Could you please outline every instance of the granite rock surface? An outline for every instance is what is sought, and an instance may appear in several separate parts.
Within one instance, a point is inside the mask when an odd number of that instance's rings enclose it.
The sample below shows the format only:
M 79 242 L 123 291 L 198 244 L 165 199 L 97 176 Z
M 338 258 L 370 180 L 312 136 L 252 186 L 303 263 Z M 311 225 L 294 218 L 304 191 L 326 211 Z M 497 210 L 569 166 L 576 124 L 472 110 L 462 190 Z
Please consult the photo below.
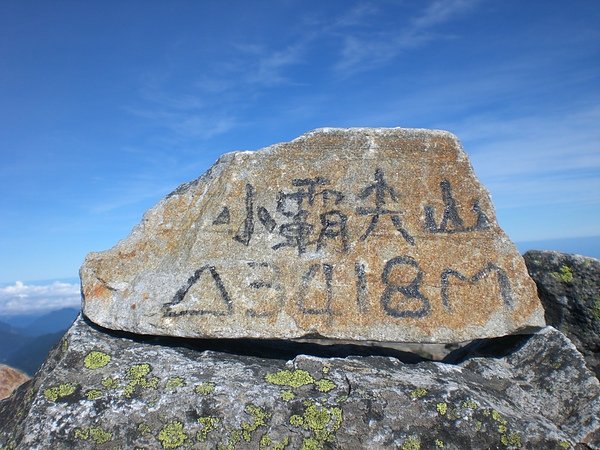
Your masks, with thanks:
M 112 449 L 116 448 L 177 449 L 384 449 L 463 449 L 467 448 L 600 449 L 600 385 L 570 341 L 550 326 L 531 336 L 515 336 L 493 341 L 503 349 L 503 354 L 489 354 L 490 341 L 479 342 L 480 357 L 456 357 L 452 364 L 437 362 L 404 363 L 400 357 L 369 356 L 323 357 L 327 349 L 312 355 L 293 355 L 295 343 L 285 343 L 292 356 L 276 358 L 246 354 L 202 349 L 209 341 L 168 338 L 145 338 L 107 332 L 79 318 L 33 379 L 19 388 L 12 397 L 0 402 L 0 449 Z M 230 341 L 230 345 L 244 351 L 243 341 Z
M 528 251 L 524 256 L 525 262 L 531 276 L 536 283 L 540 298 L 544 307 L 547 323 L 558 329 L 571 339 L 580 352 L 584 355 L 589 366 L 600 378 L 600 259 L 571 254 L 567 254 L 554 251 Z
M 522 332 L 544 325 L 543 310 L 519 253 L 498 225 L 489 195 L 476 178 L 466 155 L 455 137 L 448 132 L 408 129 L 362 129 L 321 129 L 259 151 L 225 154 L 203 177 L 182 186 L 149 210 L 130 236 L 108 251 L 88 255 L 81 270 L 84 313 L 90 320 L 106 328 L 142 334 L 210 338 L 322 338 L 377 341 L 450 343 Z

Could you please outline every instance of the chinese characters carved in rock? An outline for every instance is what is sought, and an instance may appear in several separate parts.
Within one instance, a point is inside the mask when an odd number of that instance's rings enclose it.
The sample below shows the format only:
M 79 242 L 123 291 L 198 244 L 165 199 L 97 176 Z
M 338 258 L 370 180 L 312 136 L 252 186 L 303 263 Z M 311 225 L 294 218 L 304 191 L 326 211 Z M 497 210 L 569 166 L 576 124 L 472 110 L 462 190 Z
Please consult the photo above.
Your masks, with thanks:
M 233 314 L 235 302 L 231 292 L 243 292 L 244 297 L 257 297 L 255 306 L 245 306 L 245 314 L 254 317 L 266 317 L 275 315 L 292 302 L 298 315 L 335 315 L 332 305 L 336 292 L 336 279 L 341 271 L 353 271 L 354 299 L 351 306 L 362 315 L 375 305 L 387 316 L 393 318 L 424 318 L 432 313 L 432 299 L 422 289 L 424 274 L 418 261 L 406 251 L 395 256 L 380 262 L 380 267 L 370 267 L 378 273 L 368 280 L 366 263 L 358 258 L 348 268 L 348 260 L 341 264 L 329 261 L 326 254 L 297 271 L 296 281 L 284 288 L 280 281 L 282 268 L 272 261 L 255 261 L 240 263 L 246 266 L 234 272 L 247 275 L 235 277 L 213 264 L 204 265 L 191 274 L 163 309 L 164 316 L 205 315 L 221 316 Z M 399 192 L 386 180 L 384 171 L 377 167 L 371 181 L 353 195 L 332 187 L 329 179 L 322 177 L 291 179 L 292 190 L 276 192 L 274 214 L 258 202 L 255 187 L 248 182 L 245 186 L 242 213 L 243 217 L 232 239 L 246 247 L 251 246 L 257 229 L 274 237 L 275 242 L 269 246 L 275 252 L 285 248 L 291 249 L 298 256 L 314 251 L 320 254 L 324 249 L 346 255 L 355 241 L 361 243 L 374 238 L 378 229 L 392 230 L 408 249 L 416 246 L 418 237 L 410 233 L 403 223 Z M 439 184 L 443 209 L 437 223 L 435 207 L 428 203 L 424 208 L 421 229 L 425 235 L 438 236 L 483 231 L 491 226 L 477 199 L 470 206 L 475 218 L 471 225 L 465 225 L 449 181 L 443 178 Z M 440 300 L 444 310 L 450 314 L 453 309 L 449 293 L 454 283 L 478 284 L 485 279 L 493 279 L 499 291 L 499 301 L 506 307 L 513 308 L 513 295 L 507 273 L 497 264 L 487 261 L 473 273 L 463 273 L 451 267 L 443 268 L 437 276 Z M 212 220 L 212 226 L 221 227 L 232 224 L 232 215 L 226 205 Z M 323 299 L 317 306 L 307 301 L 307 293 L 312 286 L 319 286 Z M 202 279 L 212 287 L 213 300 L 208 303 L 202 300 L 207 296 L 206 290 L 194 293 L 196 284 Z M 364 228 L 351 234 L 349 220 L 352 213 L 357 213 L 357 222 L 364 223 Z M 399 281 L 394 273 L 405 268 L 413 274 L 410 280 Z M 377 291 L 377 302 L 369 298 Z M 312 212 L 319 205 L 317 213 Z

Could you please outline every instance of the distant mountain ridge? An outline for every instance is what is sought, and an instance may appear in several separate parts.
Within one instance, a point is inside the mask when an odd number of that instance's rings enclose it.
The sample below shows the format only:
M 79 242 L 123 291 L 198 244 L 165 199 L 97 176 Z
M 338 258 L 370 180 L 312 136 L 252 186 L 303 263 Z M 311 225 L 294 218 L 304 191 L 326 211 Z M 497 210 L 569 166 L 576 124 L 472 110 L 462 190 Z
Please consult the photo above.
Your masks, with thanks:
M 40 316 L 36 315 L 28 316 L 23 315 L 16 317 L 4 317 L 0 324 L 0 363 L 4 363 L 21 370 L 31 375 L 35 372 L 45 359 L 50 349 L 56 344 L 78 315 L 79 310 L 72 308 L 62 308 Z
M 0 363 L 5 363 L 7 359 L 16 349 L 21 347 L 24 343 L 29 341 L 29 338 L 20 333 L 8 324 L 0 321 Z
M 39 317 L 35 318 L 32 322 L 25 326 L 18 327 L 17 330 L 28 336 L 40 336 L 45 334 L 54 333 L 59 330 L 64 330 L 70 327 L 80 310 L 73 308 L 63 308 L 61 309 L 52 311 Z

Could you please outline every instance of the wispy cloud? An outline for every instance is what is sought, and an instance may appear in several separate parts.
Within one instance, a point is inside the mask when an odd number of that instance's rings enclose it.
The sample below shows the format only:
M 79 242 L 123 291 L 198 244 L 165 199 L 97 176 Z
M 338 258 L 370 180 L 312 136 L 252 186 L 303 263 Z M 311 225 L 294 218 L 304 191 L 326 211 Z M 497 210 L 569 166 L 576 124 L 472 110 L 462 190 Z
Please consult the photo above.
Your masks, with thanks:
M 155 73 L 146 75 L 141 95 L 141 105 L 127 107 L 129 112 L 159 124 L 181 138 L 193 140 L 207 140 L 224 134 L 239 126 L 246 112 L 272 88 L 295 87 L 310 84 L 312 80 L 300 79 L 307 66 L 315 63 L 316 51 L 320 55 L 329 55 L 321 67 L 321 71 L 335 77 L 347 77 L 359 72 L 375 69 L 390 62 L 405 50 L 418 47 L 441 36 L 431 33 L 434 28 L 468 12 L 479 0 L 437 0 L 429 3 L 412 17 L 398 17 L 399 24 L 390 23 L 390 18 L 382 15 L 386 13 L 376 2 L 358 2 L 351 7 L 326 18 L 312 15 L 308 12 L 298 18 L 298 27 L 288 30 L 278 39 L 242 42 L 234 39 L 223 43 L 221 54 L 214 58 L 205 58 L 195 74 L 188 74 L 186 80 L 180 80 L 177 59 L 168 58 L 169 63 Z M 383 19 L 387 26 L 379 26 Z M 184 47 L 185 43 L 179 42 L 178 47 Z M 305 66 L 298 71 L 292 69 Z
M 349 21 L 343 20 L 336 23 L 337 31 L 343 42 L 339 60 L 335 67 L 339 73 L 350 74 L 377 68 L 393 60 L 405 51 L 416 48 L 430 42 L 435 39 L 446 37 L 433 32 L 436 26 L 446 23 L 465 14 L 474 8 L 480 0 L 436 0 L 407 21 L 398 23 L 396 31 L 377 32 L 377 27 L 366 28 L 363 32 L 358 31 L 351 34 L 344 33 L 344 28 L 347 23 L 352 24 L 358 22 L 357 18 L 361 15 L 364 21 L 379 19 L 375 14 L 376 8 L 357 8 L 351 16 L 354 20 Z
M 60 282 L 54 282 L 50 284 L 42 285 L 38 285 L 26 284 L 18 280 L 15 284 L 0 288 L 0 315 L 6 315 L 27 314 L 45 312 L 66 307 L 79 307 L 81 299 L 79 285 Z
M 240 41 L 238 37 L 223 42 L 218 55 L 197 55 L 196 72 L 188 73 L 181 79 L 180 66 L 185 66 L 189 61 L 181 61 L 169 54 L 166 65 L 145 76 L 139 105 L 130 105 L 126 108 L 130 113 L 149 120 L 183 139 L 194 141 L 210 140 L 233 130 L 248 121 L 240 119 L 273 89 L 305 86 L 317 81 L 306 78 L 307 68 L 319 60 L 320 72 L 334 78 L 346 78 L 356 73 L 374 69 L 392 61 L 405 50 L 417 47 L 441 37 L 431 32 L 438 26 L 465 15 L 479 0 L 436 0 L 427 4 L 410 17 L 386 18 L 386 10 L 374 2 L 359 2 L 331 16 L 316 16 L 308 12 L 298 18 L 297 26 L 284 32 L 279 39 Z M 178 42 L 176 51 L 181 51 L 192 43 Z
M 273 48 L 270 46 L 261 45 L 237 44 L 235 46 L 240 52 L 244 60 L 243 73 L 239 73 L 239 82 L 246 88 L 253 85 L 268 87 L 285 84 L 294 84 L 293 79 L 285 74 L 286 70 L 292 66 L 302 63 L 304 53 L 309 42 L 313 38 L 309 35 L 305 35 L 292 43 L 282 48 Z
M 133 205 L 137 205 L 141 202 L 150 200 L 154 201 L 164 196 L 174 189 L 176 185 L 158 179 L 158 176 L 156 180 L 149 180 L 145 182 L 124 182 L 105 191 L 102 201 L 89 205 L 90 212 L 94 214 L 106 214 L 122 208 L 129 207 Z
M 414 32 L 426 30 L 434 26 L 448 21 L 457 16 L 469 11 L 474 7 L 478 0 L 438 0 L 434 1 L 422 11 L 420 15 L 416 16 L 412 21 L 412 31 Z
M 359 26 L 364 25 L 369 18 L 379 13 L 380 9 L 376 4 L 368 2 L 360 2 L 347 10 L 343 11 L 339 17 L 333 22 L 333 28 L 335 29 Z
M 473 143 L 472 158 L 482 176 L 492 179 L 501 179 L 509 177 L 533 177 L 549 176 L 556 173 L 593 172 L 600 173 L 600 131 L 596 125 L 600 120 L 600 108 L 596 106 L 585 106 L 539 116 L 533 115 L 509 118 L 482 116 L 469 118 L 461 122 L 450 125 L 464 141 Z

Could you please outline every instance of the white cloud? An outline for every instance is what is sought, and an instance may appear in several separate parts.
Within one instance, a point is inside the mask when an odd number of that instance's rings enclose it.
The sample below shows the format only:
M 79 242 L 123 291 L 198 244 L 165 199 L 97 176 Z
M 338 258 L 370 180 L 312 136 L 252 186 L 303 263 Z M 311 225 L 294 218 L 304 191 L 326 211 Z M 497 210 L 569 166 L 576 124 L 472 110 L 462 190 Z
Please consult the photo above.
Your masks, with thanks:
M 414 29 L 419 30 L 426 29 L 441 23 L 446 22 L 455 16 L 464 13 L 473 7 L 476 1 L 470 0 L 436 0 L 427 7 L 422 13 L 413 20 Z
M 414 16 L 405 24 L 398 23 L 396 32 L 374 32 L 370 29 L 364 33 L 343 34 L 346 21 L 342 20 L 335 25 L 340 28 L 340 35 L 343 41 L 340 59 L 336 65 L 336 70 L 346 75 L 375 68 L 385 64 L 398 57 L 402 52 L 419 47 L 434 40 L 447 37 L 433 32 L 435 27 L 453 20 L 470 11 L 479 0 L 437 0 L 431 3 L 418 14 Z M 369 16 L 374 16 L 376 11 L 371 8 L 357 10 L 351 23 L 355 24 L 359 15 L 366 21 Z
M 209 114 L 193 114 L 189 115 L 181 115 L 178 121 L 172 123 L 172 128 L 179 133 L 186 136 L 207 139 L 227 132 L 235 128 L 237 119 L 232 116 L 211 117 Z
M 0 315 L 6 315 L 25 314 L 45 312 L 66 307 L 72 307 L 79 308 L 81 301 L 80 289 L 79 284 L 64 283 L 57 281 L 50 284 L 38 285 L 26 284 L 20 281 L 16 281 L 15 284 L 0 288 Z
M 328 71 L 333 70 L 337 76 L 347 77 L 359 72 L 373 69 L 391 62 L 403 51 L 417 47 L 444 36 L 432 33 L 433 29 L 466 13 L 480 0 L 437 0 L 428 3 L 412 16 L 399 19 L 400 23 L 389 23 L 390 18 L 382 15 L 386 13 L 376 2 L 358 2 L 355 6 L 337 13 L 334 17 L 319 17 L 307 13 L 297 21 L 301 26 L 291 28 L 281 39 L 264 42 L 255 39 L 225 42 L 220 57 L 208 58 L 203 55 L 198 57 L 203 63 L 196 73 L 183 76 L 175 59 L 168 58 L 165 66 L 146 76 L 141 94 L 142 105 L 125 108 L 131 113 L 149 120 L 171 130 L 176 135 L 193 141 L 206 140 L 228 133 L 240 124 L 243 111 L 258 100 L 270 89 L 283 86 L 300 86 L 298 75 L 303 70 L 293 71 L 294 67 L 310 64 L 314 51 L 321 48 L 336 48 L 336 54 L 322 67 Z M 381 21 L 387 21 L 387 26 L 381 27 Z
M 231 74 L 238 77 L 238 81 L 243 86 L 270 87 L 283 84 L 287 85 L 294 84 L 292 80 L 284 74 L 285 70 L 294 65 L 302 63 L 307 46 L 314 38 L 314 34 L 308 33 L 293 43 L 281 49 L 272 48 L 263 45 L 251 44 L 234 44 L 233 47 L 238 50 L 239 66 L 234 66 L 230 68 Z M 239 89 L 239 86 L 231 85 L 230 88 Z
M 360 2 L 350 9 L 342 14 L 334 23 L 334 28 L 338 28 L 359 26 L 363 25 L 368 18 L 378 13 L 379 9 L 376 5 L 364 2 Z

